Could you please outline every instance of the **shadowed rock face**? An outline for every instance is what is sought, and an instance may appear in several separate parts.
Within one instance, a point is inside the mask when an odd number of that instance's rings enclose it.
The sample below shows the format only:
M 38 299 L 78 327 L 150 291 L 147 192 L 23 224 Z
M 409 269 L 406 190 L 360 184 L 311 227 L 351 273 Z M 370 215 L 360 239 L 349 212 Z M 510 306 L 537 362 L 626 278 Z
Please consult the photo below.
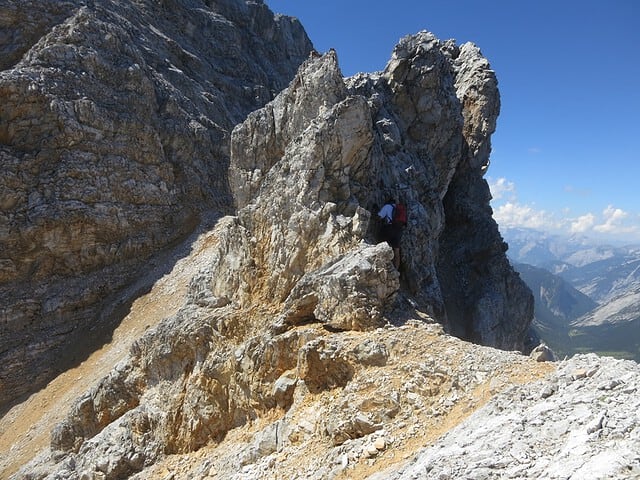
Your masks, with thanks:
M 141 266 L 150 255 L 176 242 L 194 228 L 202 211 L 231 212 L 232 202 L 227 179 L 230 130 L 251 111 L 265 104 L 288 83 L 312 47 L 298 20 L 273 15 L 262 2 L 169 0 L 157 1 L 0 1 L 0 277 L 0 406 L 47 381 L 64 361 L 68 346 L 83 342 L 119 314 L 111 296 L 141 274 Z

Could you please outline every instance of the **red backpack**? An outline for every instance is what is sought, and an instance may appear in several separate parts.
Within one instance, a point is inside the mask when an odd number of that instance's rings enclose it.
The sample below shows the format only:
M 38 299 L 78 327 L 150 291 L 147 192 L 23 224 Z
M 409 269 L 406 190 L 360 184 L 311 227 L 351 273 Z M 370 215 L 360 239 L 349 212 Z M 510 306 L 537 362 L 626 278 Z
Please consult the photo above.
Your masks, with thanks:
M 399 203 L 394 206 L 393 213 L 392 223 L 399 225 L 406 226 L 407 222 L 407 212 L 406 207 L 403 203 Z

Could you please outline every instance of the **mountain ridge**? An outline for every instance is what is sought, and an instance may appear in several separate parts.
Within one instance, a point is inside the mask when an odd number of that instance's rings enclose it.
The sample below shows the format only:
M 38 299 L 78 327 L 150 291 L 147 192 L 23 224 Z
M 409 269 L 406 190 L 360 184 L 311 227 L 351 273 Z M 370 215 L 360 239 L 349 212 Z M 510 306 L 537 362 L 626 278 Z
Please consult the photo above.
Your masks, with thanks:
M 215 116 L 197 120 L 201 98 L 191 101 L 180 93 L 194 84 L 188 70 L 206 62 L 188 55 L 189 38 L 160 41 L 164 80 L 177 79 L 175 86 L 161 82 L 178 100 L 168 98 L 163 115 L 188 120 L 186 130 L 159 143 L 186 164 L 175 164 L 178 180 L 164 184 L 185 197 L 188 205 L 209 215 L 193 235 L 177 247 L 160 242 L 168 248 L 147 265 L 148 277 L 135 276 L 142 290 L 127 306 L 110 342 L 26 401 L 15 403 L 0 420 L 2 475 L 12 479 L 408 478 L 420 471 L 428 474 L 433 453 L 450 447 L 460 429 L 475 443 L 478 437 L 489 442 L 473 452 L 487 452 L 441 465 L 450 472 L 544 476 L 581 474 L 593 455 L 610 458 L 602 472 L 612 479 L 639 474 L 638 364 L 582 355 L 561 364 L 539 362 L 513 350 L 522 350 L 533 311 L 533 295 L 506 259 L 506 250 L 489 206 L 490 188 L 484 178 L 500 106 L 496 75 L 476 45 L 441 41 L 425 30 L 401 39 L 384 71 L 343 78 L 335 51 L 307 55 L 308 41 L 292 20 L 280 20 L 300 34 L 285 40 L 278 54 L 306 52 L 290 81 L 272 99 L 261 82 L 247 89 L 231 85 L 229 102 L 237 95 L 256 108 L 231 130 L 209 123 Z M 268 40 L 277 19 L 260 0 L 169 0 L 161 2 L 90 2 L 61 31 L 71 33 L 110 30 L 102 8 L 112 7 L 135 16 L 137 7 L 159 8 L 169 23 L 173 6 L 181 7 L 181 26 L 187 30 L 191 14 L 226 36 L 238 33 L 231 27 L 255 26 Z M 394 268 L 392 248 L 378 239 L 377 208 L 389 196 L 398 196 L 408 205 L 409 222 L 402 236 L 400 269 Z M 242 42 L 216 45 L 222 69 L 233 65 L 233 74 L 251 67 L 242 62 Z M 45 42 L 50 54 L 91 48 L 90 44 L 61 42 L 68 36 L 47 37 L 26 56 L 34 59 Z M 499 430 L 486 427 L 507 422 L 527 429 L 515 448 L 502 458 L 504 439 Z M 220 136 L 210 152 L 193 160 L 211 130 Z M 213 203 L 201 202 L 213 185 L 223 185 Z M 180 185 L 193 166 L 195 184 Z M 152 141 L 121 132 L 122 140 Z M 551 431 L 557 412 L 566 420 Z M 549 448 L 532 442 L 548 437 Z
M 313 47 L 297 19 L 275 17 L 262 2 L 125 1 L 2 1 L 2 49 L 7 55 L 0 77 L 0 141 L 2 208 L 0 212 L 0 282 L 1 320 L 8 327 L 0 333 L 0 406 L 41 387 L 56 374 L 69 344 L 79 345 L 100 328 L 105 336 L 121 318 L 110 314 L 112 304 L 144 271 L 146 261 L 156 252 L 172 246 L 188 236 L 211 209 L 220 215 L 232 211 L 232 201 L 226 176 L 229 154 L 228 138 L 234 125 L 285 87 Z M 31 384 L 21 381 L 24 374 L 32 378 Z
M 618 357 L 640 360 L 640 338 L 638 327 L 640 316 L 638 297 L 640 255 L 637 246 L 613 246 L 588 240 L 583 237 L 576 240 L 570 237 L 552 236 L 539 232 L 521 229 L 516 231 L 506 229 L 505 234 L 508 243 L 514 247 L 507 252 L 514 259 L 523 259 L 538 264 L 538 268 L 520 263 L 515 265 L 536 296 L 536 318 L 534 322 L 540 336 L 562 354 L 573 354 L 577 352 L 600 352 Z M 543 291 L 555 291 L 560 282 L 566 282 L 596 303 L 587 311 L 554 315 L 548 307 L 562 311 L 562 306 L 554 303 L 554 299 L 544 298 Z M 574 292 L 571 296 L 575 299 L 579 296 Z

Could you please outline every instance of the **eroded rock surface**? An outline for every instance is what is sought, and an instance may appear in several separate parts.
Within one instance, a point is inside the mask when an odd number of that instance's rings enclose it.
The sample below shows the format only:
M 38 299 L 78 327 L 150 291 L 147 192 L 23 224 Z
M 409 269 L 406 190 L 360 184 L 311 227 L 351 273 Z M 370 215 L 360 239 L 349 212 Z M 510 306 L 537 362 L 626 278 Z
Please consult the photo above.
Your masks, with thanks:
M 267 298 L 300 295 L 300 287 L 291 292 L 300 276 L 361 242 L 376 242 L 375 212 L 390 195 L 408 204 L 410 220 L 402 242 L 401 291 L 413 298 L 418 305 L 458 336 L 501 348 L 520 350 L 533 311 L 532 296 L 504 256 L 506 247 L 491 216 L 489 187 L 483 177 L 489 159 L 490 139 L 500 107 L 495 74 L 475 46 L 441 42 L 426 32 L 401 40 L 384 72 L 342 80 L 333 52 L 305 64 L 292 84 L 273 102 L 253 114 L 232 133 L 231 181 L 239 218 L 256 245 L 249 256 L 257 263 L 257 271 L 271 271 L 271 278 L 266 280 Z M 308 295 L 303 301 L 309 309 L 316 299 Z M 235 273 L 253 280 L 258 277 Z M 291 315 L 305 317 L 305 312 Z
M 380 459 L 396 465 L 391 445 L 412 453 L 427 431 L 432 441 L 508 386 L 543 376 L 554 368 L 520 355 L 465 343 L 444 331 L 504 350 L 521 350 L 534 305 L 530 293 L 509 265 L 489 204 L 489 188 L 484 178 L 500 103 L 496 77 L 476 46 L 442 42 L 426 31 L 401 39 L 384 71 L 343 78 L 335 51 L 307 56 L 312 47 L 297 21 L 274 15 L 258 0 L 131 2 L 45 2 L 32 22 L 34 33 L 12 34 L 0 82 L 0 135 L 3 170 L 1 289 L 4 322 L 2 391 L 17 395 L 17 375 L 34 370 L 42 381 L 51 371 L 40 366 L 88 322 L 105 316 L 103 306 L 123 286 L 138 275 L 141 262 L 192 229 L 204 210 L 216 217 L 190 274 L 183 303 L 132 343 L 128 356 L 78 398 L 51 432 L 51 444 L 13 478 L 270 478 L 278 468 L 289 478 L 339 478 L 357 470 L 362 477 Z M 399 272 L 393 265 L 393 250 L 378 240 L 377 210 L 390 195 L 407 204 L 409 213 Z M 37 3 L 8 3 L 0 20 L 13 28 Z
M 265 104 L 286 86 L 313 47 L 297 19 L 273 15 L 263 3 L 234 0 L 196 1 L 4 1 L 0 2 L 0 275 L 0 406 L 43 384 L 62 366 L 78 360 L 73 352 L 93 337 L 102 337 L 122 315 L 117 304 L 127 304 L 121 289 L 143 274 L 145 259 L 183 237 L 196 226 L 202 211 L 229 213 L 233 207 L 227 178 L 230 130 L 251 111 Z
M 369 479 L 458 478 L 512 478 L 531 479 L 546 478 L 623 479 L 640 478 L 640 456 L 637 449 L 640 444 L 640 419 L 638 414 L 640 381 L 640 369 L 635 362 L 601 358 L 591 354 L 577 357 L 561 363 L 556 373 L 543 382 L 508 389 L 495 397 L 487 405 L 424 451 L 419 452 L 406 467 L 387 470 L 382 475 L 372 475 Z

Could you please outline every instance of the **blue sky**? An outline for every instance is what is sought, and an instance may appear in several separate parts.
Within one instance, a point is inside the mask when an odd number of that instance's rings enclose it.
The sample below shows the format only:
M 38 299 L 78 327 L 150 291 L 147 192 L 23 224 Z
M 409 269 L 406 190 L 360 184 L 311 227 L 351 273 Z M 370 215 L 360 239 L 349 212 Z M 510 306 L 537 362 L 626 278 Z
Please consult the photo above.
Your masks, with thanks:
M 589 236 L 640 242 L 640 7 L 640 0 L 542 0 L 527 2 L 511 0 L 470 1 L 396 0 L 392 2 L 353 0 L 315 2 L 308 0 L 265 0 L 273 11 L 298 17 L 318 51 L 323 52 L 335 47 L 344 76 L 383 69 L 399 39 L 422 30 L 429 30 L 442 40 L 453 38 L 460 44 L 469 41 L 477 44 L 497 74 L 502 104 L 497 130 L 492 139 L 491 165 L 486 177 L 492 187 L 494 215 L 500 226 L 526 226 L 549 232 L 577 233 Z

